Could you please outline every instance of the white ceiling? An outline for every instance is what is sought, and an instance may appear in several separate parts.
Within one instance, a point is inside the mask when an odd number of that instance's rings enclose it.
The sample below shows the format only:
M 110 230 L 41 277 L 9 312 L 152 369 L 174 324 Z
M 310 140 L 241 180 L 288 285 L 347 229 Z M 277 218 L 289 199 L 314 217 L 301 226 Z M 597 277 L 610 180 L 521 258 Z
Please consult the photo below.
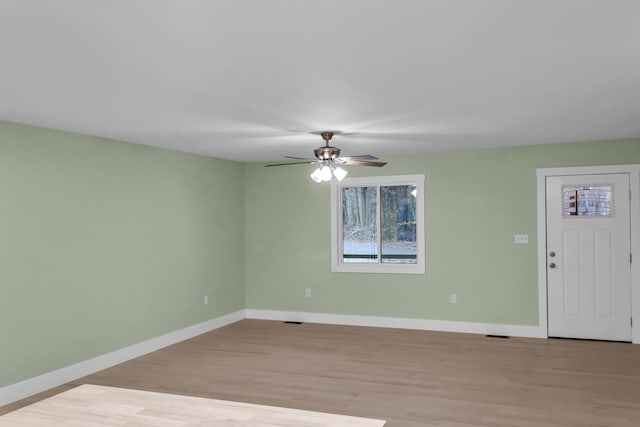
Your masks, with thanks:
M 636 137 L 640 137 L 640 1 L 634 0 L 183 0 L 0 0 L 0 119 L 247 162 L 280 160 L 284 155 L 309 156 L 323 140 L 309 132 L 331 129 L 354 134 L 334 137 L 333 144 L 343 148 L 343 154 L 389 154 Z

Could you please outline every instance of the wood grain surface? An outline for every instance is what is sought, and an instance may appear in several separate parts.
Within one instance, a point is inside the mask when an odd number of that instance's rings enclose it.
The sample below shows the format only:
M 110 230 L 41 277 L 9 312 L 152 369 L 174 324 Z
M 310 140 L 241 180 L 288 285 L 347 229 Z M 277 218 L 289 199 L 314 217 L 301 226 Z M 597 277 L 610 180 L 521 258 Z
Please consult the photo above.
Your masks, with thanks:
M 589 341 L 517 338 L 505 339 L 466 334 L 313 324 L 296 325 L 270 321 L 244 320 L 130 361 L 0 409 L 0 413 L 7 412 L 75 386 L 86 383 L 252 403 L 387 420 L 385 427 L 561 427 L 640 427 L 640 345 Z
M 61 427 L 72 426 L 95 427 L 125 426 L 148 427 L 200 427 L 204 426 L 263 427 L 382 427 L 385 421 L 277 407 L 194 397 L 85 384 L 32 404 L 0 417 L 0 427 Z

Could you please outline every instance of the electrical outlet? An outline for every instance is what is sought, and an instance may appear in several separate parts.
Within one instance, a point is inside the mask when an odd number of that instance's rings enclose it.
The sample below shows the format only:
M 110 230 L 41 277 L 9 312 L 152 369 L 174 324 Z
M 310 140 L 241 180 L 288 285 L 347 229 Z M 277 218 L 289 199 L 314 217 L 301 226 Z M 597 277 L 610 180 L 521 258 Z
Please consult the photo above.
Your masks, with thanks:
M 450 294 L 450 303 L 453 304 L 457 304 L 457 294 Z
M 312 297 L 311 296 L 311 288 L 306 288 L 305 295 L 308 298 Z
M 207 305 L 208 305 L 208 297 L 206 294 L 204 297 L 204 304 Z

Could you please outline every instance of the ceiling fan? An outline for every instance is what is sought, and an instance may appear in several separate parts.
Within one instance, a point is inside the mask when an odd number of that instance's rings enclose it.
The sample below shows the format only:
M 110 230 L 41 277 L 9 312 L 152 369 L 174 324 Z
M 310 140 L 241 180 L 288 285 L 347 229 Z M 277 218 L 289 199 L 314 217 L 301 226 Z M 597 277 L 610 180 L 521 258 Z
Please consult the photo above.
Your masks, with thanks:
M 300 164 L 316 164 L 320 166 L 309 176 L 316 182 L 330 181 L 334 176 L 338 181 L 342 181 L 348 172 L 338 166 L 342 165 L 365 166 L 383 167 L 387 162 L 379 162 L 377 157 L 370 155 L 363 155 L 344 157 L 340 157 L 341 149 L 328 145 L 334 134 L 339 134 L 339 132 L 331 131 L 323 131 L 318 133 L 325 140 L 325 145 L 314 150 L 316 159 L 285 156 L 287 158 L 301 161 L 265 165 L 266 167 L 281 166 Z

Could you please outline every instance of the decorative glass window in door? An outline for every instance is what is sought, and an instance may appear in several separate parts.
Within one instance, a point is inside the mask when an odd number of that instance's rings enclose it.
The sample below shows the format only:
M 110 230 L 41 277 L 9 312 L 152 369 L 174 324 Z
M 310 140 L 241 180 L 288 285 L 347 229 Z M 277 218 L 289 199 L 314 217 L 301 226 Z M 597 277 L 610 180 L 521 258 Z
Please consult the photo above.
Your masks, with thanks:
M 613 213 L 613 185 L 590 185 L 574 186 L 563 186 L 562 190 L 563 204 L 563 217 L 581 217 L 585 216 L 590 217 L 610 217 Z

